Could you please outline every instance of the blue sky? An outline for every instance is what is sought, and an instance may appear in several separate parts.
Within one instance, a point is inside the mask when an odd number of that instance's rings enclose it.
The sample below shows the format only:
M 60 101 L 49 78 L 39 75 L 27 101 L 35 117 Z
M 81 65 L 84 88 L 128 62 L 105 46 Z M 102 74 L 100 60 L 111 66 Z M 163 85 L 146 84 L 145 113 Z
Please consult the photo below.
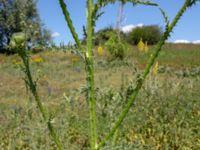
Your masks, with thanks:
M 41 19 L 47 28 L 51 30 L 54 41 L 58 44 L 61 42 L 67 43 L 69 42 L 73 42 L 73 40 L 66 23 L 63 15 L 59 6 L 58 0 L 38 0 L 38 9 Z M 178 24 L 175 28 L 169 40 L 171 42 L 177 41 L 182 42 L 195 42 L 200 43 L 200 21 L 199 17 L 200 11 L 200 2 L 196 5 L 189 9 L 184 15 Z M 164 22 L 162 17 L 158 9 L 154 7 L 138 5 L 133 7 L 132 3 L 127 3 L 124 8 L 124 16 L 125 18 L 122 24 L 122 28 L 125 29 L 139 25 L 157 25 L 164 28 Z M 85 6 L 86 0 L 65 0 L 71 15 L 72 20 L 75 26 L 77 32 L 80 38 L 83 38 L 82 27 L 86 24 L 86 20 L 85 13 L 86 15 L 86 10 Z M 115 4 L 106 6 L 103 10 L 105 13 L 97 22 L 96 31 L 102 28 L 110 26 L 116 27 L 116 22 L 117 14 L 119 6 L 119 2 Z M 167 13 L 171 21 L 175 15 L 184 2 L 184 0 L 151 0 L 154 2 L 158 3 Z

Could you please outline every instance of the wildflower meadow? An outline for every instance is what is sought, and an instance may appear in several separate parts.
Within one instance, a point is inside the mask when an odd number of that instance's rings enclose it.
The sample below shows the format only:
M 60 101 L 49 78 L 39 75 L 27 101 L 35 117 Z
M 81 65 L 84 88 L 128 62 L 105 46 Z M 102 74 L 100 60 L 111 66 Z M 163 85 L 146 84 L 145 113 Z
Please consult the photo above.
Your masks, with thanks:
M 200 150 L 200 144 L 200 44 L 177 44 L 166 42 L 173 32 L 175 27 L 179 28 L 179 22 L 187 11 L 193 7 L 199 5 L 198 0 L 185 0 L 182 6 L 177 12 L 172 20 L 160 5 L 152 1 L 134 0 L 124 0 L 120 1 L 112 0 L 86 0 L 86 26 L 83 26 L 84 38 L 79 38 L 76 27 L 72 20 L 67 1 L 58 0 L 63 19 L 74 40 L 74 44 L 44 47 L 37 47 L 37 52 L 31 49 L 33 39 L 29 37 L 32 32 L 26 31 L 13 33 L 8 44 L 7 54 L 0 54 L 0 149 L 7 150 L 101 150 Z M 111 5 L 119 1 L 123 5 L 130 2 L 134 5 L 142 5 L 155 8 L 162 17 L 165 25 L 163 30 L 155 44 L 151 44 L 147 38 L 137 37 L 134 46 L 129 41 L 134 37 L 129 38 L 118 29 L 108 29 L 98 32 L 94 31 L 99 19 L 104 17 L 102 11 L 107 5 Z M 145 33 L 158 27 L 145 27 Z

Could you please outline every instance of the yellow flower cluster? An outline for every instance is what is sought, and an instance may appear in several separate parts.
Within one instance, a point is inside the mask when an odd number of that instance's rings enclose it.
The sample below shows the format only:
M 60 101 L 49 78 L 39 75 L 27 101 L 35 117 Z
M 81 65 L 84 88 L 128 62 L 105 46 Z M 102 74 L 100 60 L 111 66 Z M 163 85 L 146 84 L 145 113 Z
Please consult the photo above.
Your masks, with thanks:
M 149 50 L 148 45 L 146 40 L 145 44 L 141 38 L 137 45 L 138 49 L 142 52 L 143 52 L 147 53 Z
M 104 52 L 103 53 L 103 49 L 100 45 L 97 50 L 98 56 L 102 56 Z
M 158 71 L 158 62 L 156 62 L 153 68 L 153 70 L 152 70 L 154 75 L 157 75 Z
M 32 57 L 32 61 L 36 63 L 40 63 L 44 62 L 44 59 L 43 58 L 39 56 L 34 56 L 36 57 Z

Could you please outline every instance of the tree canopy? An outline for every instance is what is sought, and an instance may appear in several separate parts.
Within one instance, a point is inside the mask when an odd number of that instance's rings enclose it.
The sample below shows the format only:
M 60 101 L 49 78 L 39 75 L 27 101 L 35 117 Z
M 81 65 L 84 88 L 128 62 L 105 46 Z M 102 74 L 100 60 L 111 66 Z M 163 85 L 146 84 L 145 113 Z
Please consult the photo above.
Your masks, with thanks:
M 163 33 L 162 29 L 159 26 L 155 25 L 148 25 L 146 26 L 138 27 L 134 28 L 131 32 L 127 34 L 127 41 L 131 44 L 135 45 L 142 39 L 144 41 L 148 42 L 148 44 L 152 45 L 157 43 L 160 40 Z
M 38 13 L 36 5 L 37 1 L 35 0 L 0 0 L 0 52 L 3 52 L 7 47 L 13 34 L 18 32 L 22 32 L 26 33 L 28 42 L 30 47 L 33 47 L 37 45 L 47 45 L 50 43 L 51 39 L 50 31 L 46 29 L 44 25 L 41 21 Z

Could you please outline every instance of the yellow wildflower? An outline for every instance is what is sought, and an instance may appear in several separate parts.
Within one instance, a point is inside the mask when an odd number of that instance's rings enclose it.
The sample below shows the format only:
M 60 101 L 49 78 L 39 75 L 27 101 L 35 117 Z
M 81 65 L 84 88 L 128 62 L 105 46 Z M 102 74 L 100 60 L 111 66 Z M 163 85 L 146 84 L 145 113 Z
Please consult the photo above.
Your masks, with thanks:
M 156 75 L 157 75 L 158 71 L 158 62 L 156 62 L 153 68 L 153 74 Z
M 32 57 L 32 61 L 36 63 L 39 63 L 44 62 L 43 58 L 39 56 L 35 56 L 37 57 Z
M 99 56 L 102 56 L 103 54 L 103 49 L 100 45 L 97 50 Z
M 143 51 L 145 46 L 144 42 L 143 42 L 141 38 L 137 45 L 138 49 L 141 51 Z

